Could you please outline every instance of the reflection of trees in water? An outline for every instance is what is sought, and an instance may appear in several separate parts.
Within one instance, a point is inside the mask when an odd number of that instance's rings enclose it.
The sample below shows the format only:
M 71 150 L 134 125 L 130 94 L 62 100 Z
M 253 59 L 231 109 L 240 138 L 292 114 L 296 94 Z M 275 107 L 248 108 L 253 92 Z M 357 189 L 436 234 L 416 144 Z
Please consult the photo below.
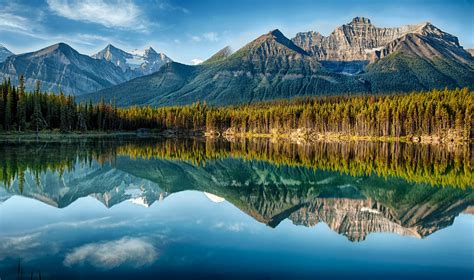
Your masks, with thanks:
M 27 169 L 37 177 L 47 171 L 54 171 L 60 174 L 67 170 L 71 171 L 77 162 L 89 164 L 93 161 L 113 163 L 117 156 L 124 156 L 132 158 L 178 160 L 190 162 L 196 165 L 206 164 L 207 161 L 225 157 L 236 157 L 248 160 L 259 160 L 278 165 L 296 166 L 322 170 L 335 171 L 354 176 L 375 174 L 379 176 L 392 176 L 399 177 L 411 182 L 445 186 L 473 187 L 472 164 L 474 159 L 469 146 L 428 145 L 394 142 L 319 142 L 302 145 L 286 142 L 273 142 L 267 139 L 243 139 L 230 142 L 221 140 L 196 138 L 190 139 L 109 139 L 88 139 L 80 141 L 49 143 L 5 143 L 0 146 L 0 179 L 7 187 L 17 178 L 21 189 L 24 173 Z

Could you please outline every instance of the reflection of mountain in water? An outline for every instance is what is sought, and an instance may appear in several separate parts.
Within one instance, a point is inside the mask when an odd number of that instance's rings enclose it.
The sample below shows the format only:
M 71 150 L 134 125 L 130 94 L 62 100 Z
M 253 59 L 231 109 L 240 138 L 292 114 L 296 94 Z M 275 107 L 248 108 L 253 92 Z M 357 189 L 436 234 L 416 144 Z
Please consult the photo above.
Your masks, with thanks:
M 108 164 L 99 164 L 95 161 L 90 164 L 82 164 L 77 162 L 71 170 L 62 172 L 48 171 L 40 175 L 29 172 L 24 173 L 24 181 L 21 194 L 23 196 L 30 197 L 43 202 L 52 206 L 61 208 L 66 207 L 81 197 L 91 196 L 102 202 L 107 207 L 111 207 L 124 201 L 129 201 L 133 203 L 142 205 L 149 206 L 157 200 L 162 200 L 166 194 L 160 189 L 158 185 L 145 179 L 135 177 L 127 173 L 117 169 Z M 19 181 L 17 178 L 10 187 L 0 189 L 0 197 L 3 196 L 5 201 L 11 194 L 1 194 L 1 192 L 5 190 L 19 194 Z
M 90 164 L 76 163 L 74 167 L 62 172 L 47 171 L 38 175 L 27 171 L 24 175 L 23 191 L 21 195 L 39 200 L 57 207 L 65 207 L 81 197 L 88 196 L 95 197 L 109 207 L 126 200 L 145 205 L 149 205 L 169 194 L 187 190 L 198 190 L 223 198 L 257 220 L 274 228 L 285 219 L 289 219 L 298 225 L 313 226 L 322 221 L 335 231 L 346 236 L 351 241 L 363 241 L 370 232 L 390 232 L 418 237 L 423 237 L 452 224 L 456 216 L 474 204 L 473 188 L 447 188 L 433 187 L 425 184 L 409 183 L 402 179 L 391 177 L 383 178 L 375 175 L 365 176 L 342 175 L 338 172 L 315 170 L 302 167 L 292 167 L 236 158 L 225 158 L 210 160 L 203 165 L 192 164 L 186 161 L 158 159 L 131 159 L 125 156 L 118 156 L 113 162 L 100 164 L 94 161 Z M 3 188 L 1 198 L 20 193 L 17 178 L 12 186 Z

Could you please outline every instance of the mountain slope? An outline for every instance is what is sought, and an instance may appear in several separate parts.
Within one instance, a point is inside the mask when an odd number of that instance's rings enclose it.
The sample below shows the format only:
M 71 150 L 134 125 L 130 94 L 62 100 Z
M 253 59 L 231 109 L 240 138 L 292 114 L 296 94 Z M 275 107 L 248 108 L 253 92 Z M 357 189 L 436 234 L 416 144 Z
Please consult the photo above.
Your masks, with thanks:
M 171 79 L 167 77 L 182 77 L 182 73 L 174 71 L 182 67 L 169 67 L 150 76 L 84 96 L 84 100 L 91 99 L 96 102 L 103 98 L 110 101 L 116 99 L 119 106 L 141 105 L 148 104 L 158 106 L 190 104 L 199 100 L 214 105 L 226 105 L 298 96 L 355 93 L 375 93 L 423 90 L 437 88 L 474 87 L 474 58 L 460 46 L 456 37 L 443 31 L 429 23 L 403 26 L 398 28 L 379 28 L 372 25 L 369 19 L 357 17 L 350 23 L 337 28 L 328 38 L 314 32 L 300 33 L 291 41 L 277 29 L 261 36 L 231 55 L 220 53 L 202 65 L 188 68 L 187 72 L 193 72 L 184 79 Z
M 228 57 L 233 53 L 232 49 L 228 46 L 227 46 L 223 48 L 202 63 L 202 64 L 206 64 L 211 63 L 218 62 Z
M 434 87 L 441 87 L 444 85 L 448 87 L 472 87 L 474 83 L 474 60 L 470 57 L 468 53 L 461 48 L 448 44 L 435 38 L 423 36 L 418 34 L 407 34 L 387 45 L 383 53 L 380 54 L 384 57 L 365 67 L 366 73 L 362 76 L 371 82 L 372 90 L 377 91 L 398 91 L 427 90 Z
M 13 83 L 17 83 L 19 75 L 24 75 L 26 79 L 26 87 L 30 90 L 34 88 L 36 81 L 40 81 L 42 86 L 42 90 L 58 93 L 61 90 L 68 94 L 79 95 L 88 92 L 95 91 L 121 83 L 127 80 L 126 75 L 122 72 L 120 68 L 106 61 L 94 59 L 88 56 L 79 53 L 69 46 L 63 43 L 59 43 L 35 52 L 11 56 L 7 58 L 4 62 L 0 64 L 0 79 L 9 78 Z
M 6 60 L 9 56 L 14 55 L 12 52 L 2 45 L 0 43 L 0 63 Z

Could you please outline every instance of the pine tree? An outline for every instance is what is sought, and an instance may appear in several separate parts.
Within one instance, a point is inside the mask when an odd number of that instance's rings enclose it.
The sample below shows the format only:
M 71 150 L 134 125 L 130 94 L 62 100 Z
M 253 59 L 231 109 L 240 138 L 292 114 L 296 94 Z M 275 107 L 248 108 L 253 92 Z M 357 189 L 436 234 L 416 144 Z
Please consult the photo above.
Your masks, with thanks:
M 17 113 L 16 118 L 18 122 L 18 131 L 25 130 L 26 128 L 26 109 L 27 103 L 26 105 L 25 84 L 25 80 L 23 74 L 19 77 L 18 96 Z
M 4 127 L 5 127 L 6 130 L 10 130 L 12 125 L 13 119 L 13 107 L 14 99 L 13 92 L 13 88 L 9 87 L 8 86 L 7 93 L 7 97 L 5 107 Z

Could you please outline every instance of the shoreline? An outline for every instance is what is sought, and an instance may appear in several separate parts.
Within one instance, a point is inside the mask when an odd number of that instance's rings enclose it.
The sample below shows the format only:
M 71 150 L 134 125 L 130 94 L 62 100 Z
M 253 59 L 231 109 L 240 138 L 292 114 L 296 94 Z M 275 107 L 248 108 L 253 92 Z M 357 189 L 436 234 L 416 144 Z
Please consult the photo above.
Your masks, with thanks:
M 436 135 L 406 136 L 397 137 L 395 136 L 373 136 L 353 135 L 338 133 L 312 133 L 302 129 L 297 129 L 293 131 L 279 133 L 275 132 L 271 133 L 255 133 L 251 132 L 245 133 L 237 133 L 229 129 L 222 132 L 198 130 L 184 131 L 171 130 L 157 131 L 148 131 L 144 132 L 138 131 L 116 131 L 110 132 L 104 131 L 82 132 L 70 132 L 64 133 L 57 131 L 42 131 L 38 133 L 32 132 L 0 132 L 0 142 L 14 140 L 26 141 L 31 140 L 63 140 L 87 138 L 110 138 L 121 137 L 158 138 L 200 137 L 213 139 L 221 138 L 230 141 L 238 139 L 256 139 L 260 138 L 267 139 L 274 141 L 288 141 L 294 143 L 333 142 L 347 142 L 356 141 L 379 142 L 391 142 L 414 143 L 439 145 L 437 144 L 467 145 L 473 142 L 474 138 L 468 140 L 456 137 L 440 137 Z
M 357 141 L 380 142 L 398 142 L 409 143 L 432 144 L 434 145 L 441 144 L 466 145 L 472 143 L 474 139 L 466 139 L 459 137 L 441 137 L 437 135 L 404 136 L 378 136 L 356 135 L 330 132 L 324 133 L 318 133 L 310 130 L 304 129 L 295 129 L 287 132 L 277 131 L 273 131 L 270 133 L 256 133 L 250 132 L 244 133 L 236 132 L 231 129 L 228 129 L 222 132 L 213 131 L 205 133 L 206 137 L 222 137 L 228 140 L 231 140 L 237 138 L 264 138 L 277 141 L 280 140 L 284 140 L 297 143 L 328 142 L 344 142 Z

